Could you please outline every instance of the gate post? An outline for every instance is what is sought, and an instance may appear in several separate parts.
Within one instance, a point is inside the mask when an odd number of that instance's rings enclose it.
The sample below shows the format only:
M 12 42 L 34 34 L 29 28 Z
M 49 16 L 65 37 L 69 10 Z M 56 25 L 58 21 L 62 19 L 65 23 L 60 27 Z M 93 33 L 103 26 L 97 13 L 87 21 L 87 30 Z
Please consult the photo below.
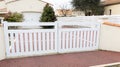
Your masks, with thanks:
M 8 22 L 4 22 L 4 34 L 5 46 L 6 58 L 8 57 L 9 51 L 9 43 L 8 30 Z
M 2 24 L 0 27 L 0 60 L 2 60 L 6 58 L 5 53 L 5 45 L 4 32 Z

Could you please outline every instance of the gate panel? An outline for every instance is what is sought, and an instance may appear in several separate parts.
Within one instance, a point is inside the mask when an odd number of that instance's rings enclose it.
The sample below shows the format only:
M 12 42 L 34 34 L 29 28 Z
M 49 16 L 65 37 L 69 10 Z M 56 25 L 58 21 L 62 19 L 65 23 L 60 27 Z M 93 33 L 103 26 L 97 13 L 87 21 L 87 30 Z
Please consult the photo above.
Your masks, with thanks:
M 19 23 L 5 23 L 4 26 L 5 24 L 4 30 L 5 30 L 6 48 L 6 54 L 8 58 L 11 57 L 29 56 L 41 55 L 48 54 L 57 53 L 57 31 L 56 27 L 53 29 L 33 29 L 35 28 L 28 29 L 24 29 L 20 28 L 16 29 L 8 29 L 9 27 L 14 26 L 27 26 L 27 24 L 21 23 L 23 24 Z M 45 23 L 46 24 L 39 23 L 41 24 L 35 24 L 37 25 L 33 24 L 32 26 L 36 26 L 47 25 L 45 26 L 49 25 L 47 26 L 52 25 L 57 26 L 56 23 L 47 23 L 49 24 Z
M 59 53 L 75 52 L 84 51 L 89 51 L 98 49 L 98 43 L 99 41 L 98 42 L 99 36 L 99 31 L 100 27 L 99 29 L 100 24 L 93 24 L 94 25 L 97 27 L 89 27 L 91 24 L 87 23 L 88 24 L 82 23 L 73 23 L 67 22 L 69 23 L 60 23 L 59 26 L 60 30 L 59 28 L 59 47 L 60 45 L 59 49 Z
M 42 55 L 48 54 L 61 53 L 75 52 L 84 51 L 89 51 L 98 49 L 99 37 L 99 30 L 100 24 L 96 24 L 80 23 L 42 23 L 32 24 L 32 23 L 28 25 L 29 24 L 23 23 L 9 23 L 5 22 L 4 24 L 4 28 L 6 44 L 6 54 L 8 58 L 13 57 L 31 56 Z M 54 29 L 45 29 L 39 27 L 43 26 L 52 26 L 50 25 L 54 26 Z M 14 26 L 14 28 L 9 28 L 12 26 Z M 95 27 L 92 26 L 94 25 Z M 27 28 L 24 28 L 25 27 Z M 38 28 L 35 28 L 36 27 Z

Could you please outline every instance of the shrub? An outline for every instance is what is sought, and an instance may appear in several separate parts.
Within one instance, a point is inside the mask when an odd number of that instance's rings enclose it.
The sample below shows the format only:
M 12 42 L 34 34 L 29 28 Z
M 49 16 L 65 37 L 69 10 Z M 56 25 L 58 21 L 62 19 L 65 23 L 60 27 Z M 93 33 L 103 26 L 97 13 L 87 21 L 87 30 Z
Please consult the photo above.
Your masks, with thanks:
M 22 22 L 23 20 L 23 15 L 19 13 L 16 12 L 14 13 L 9 12 L 9 13 L 5 15 L 5 21 L 12 22 Z
M 40 19 L 41 22 L 53 22 L 57 20 L 53 9 L 50 5 L 49 7 L 49 4 L 46 4 L 46 6 L 44 8 L 42 15 Z
M 50 5 L 49 7 L 49 4 L 46 4 L 46 6 L 44 8 L 42 15 L 40 19 L 40 22 L 55 22 L 57 20 L 53 9 Z M 41 26 L 46 29 L 50 28 L 54 28 L 54 26 Z

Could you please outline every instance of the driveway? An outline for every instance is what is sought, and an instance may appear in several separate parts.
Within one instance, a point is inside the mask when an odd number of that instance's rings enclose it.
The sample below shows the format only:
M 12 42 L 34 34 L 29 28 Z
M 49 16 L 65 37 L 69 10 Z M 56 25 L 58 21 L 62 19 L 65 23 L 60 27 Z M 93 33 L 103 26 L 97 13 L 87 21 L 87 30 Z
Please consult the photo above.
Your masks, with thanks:
M 0 67 L 87 67 L 96 65 L 105 64 L 117 62 L 120 62 L 120 54 L 119 52 L 103 51 L 91 51 L 87 52 L 80 52 L 76 53 L 64 54 L 53 55 L 45 56 L 32 57 L 22 58 L 12 59 L 8 59 L 0 61 Z

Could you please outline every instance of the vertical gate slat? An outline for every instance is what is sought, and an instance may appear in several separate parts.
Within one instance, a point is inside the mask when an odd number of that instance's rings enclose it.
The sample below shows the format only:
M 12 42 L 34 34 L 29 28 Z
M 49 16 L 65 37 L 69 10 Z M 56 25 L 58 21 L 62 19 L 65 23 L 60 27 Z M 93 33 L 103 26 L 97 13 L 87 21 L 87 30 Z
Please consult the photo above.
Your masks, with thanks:
M 84 48 L 86 48 L 86 40 L 87 42 L 86 37 L 86 30 L 84 30 Z
M 51 33 L 51 50 L 54 50 L 53 46 L 54 48 L 54 39 L 53 41 L 54 35 L 52 31 Z
M 59 46 L 58 42 L 59 44 L 58 40 L 60 40 L 58 38 L 59 34 L 57 30 L 56 28 L 54 33 L 55 35 L 54 39 L 55 38 L 54 42 L 55 40 L 55 45 L 54 43 L 55 47 L 55 51 L 54 49 L 55 52 L 59 52 L 58 49 L 58 44 Z
M 16 53 L 19 53 L 19 44 L 18 37 L 18 33 L 16 31 L 15 35 L 16 47 Z
M 30 48 L 28 49 L 30 49 L 30 53 L 33 53 L 33 44 L 32 39 L 33 41 L 32 32 L 29 32 L 29 44 Z
M 73 49 L 75 49 L 76 43 L 76 33 L 77 32 L 73 31 L 74 32 L 73 39 Z
M 54 51 L 56 48 L 55 43 L 56 43 L 55 36 L 56 38 L 55 33 L 56 32 L 53 32 L 53 47 Z
M 39 47 L 39 51 L 41 51 L 41 32 L 39 32 L 38 35 L 38 39 Z
M 93 42 L 92 47 L 95 45 L 95 41 L 94 43 L 95 39 L 95 31 L 93 29 L 93 33 L 91 34 L 93 34 L 92 41 Z
M 37 52 L 37 34 L 38 33 L 34 32 L 34 51 Z
M 21 52 L 23 53 L 24 52 L 24 48 L 23 37 L 23 33 L 20 33 L 20 37 L 21 47 Z
M 66 35 L 66 49 L 70 49 L 68 47 L 69 38 L 68 40 L 69 36 L 69 32 L 67 30 Z
M 72 39 L 73 35 L 72 37 L 72 32 L 70 32 L 70 40 L 69 38 L 70 43 L 69 46 L 70 44 L 70 49 L 72 49 Z
M 62 46 L 63 46 L 62 50 L 64 50 L 66 45 L 65 44 L 65 32 L 61 32 L 63 33 L 62 38 Z
M 70 49 L 70 32 L 68 32 L 68 49 Z
M 92 47 L 93 43 L 92 39 L 93 41 L 93 30 L 91 30 L 91 35 L 90 40 L 91 42 L 90 47 Z
M 46 40 L 47 48 L 48 52 L 50 50 L 49 47 L 50 47 L 49 42 L 49 35 L 50 37 L 49 32 L 46 33 L 47 39 L 46 37 L 47 42 Z
M 88 30 L 86 30 L 86 36 L 85 47 L 87 48 L 88 36 Z
M 64 41 L 63 39 L 64 43 L 64 49 L 66 49 L 66 32 L 64 32 Z
M 42 37 L 42 41 L 43 51 L 45 51 L 45 32 L 42 32 L 43 35 L 40 37 Z
M 87 33 L 87 48 L 89 48 L 89 36 L 90 32 L 88 28 Z
M 76 40 L 77 38 L 76 43 L 77 49 L 79 49 L 79 37 L 80 39 L 79 35 L 79 31 L 77 29 L 76 34 Z
M 63 37 L 63 32 L 60 31 L 61 35 L 60 33 L 61 37 L 60 35 L 60 43 L 61 47 L 60 50 L 63 49 L 63 39 L 62 41 Z
M 28 52 L 28 32 L 23 33 L 25 34 L 25 47 L 27 54 Z
M 10 43 L 11 49 L 10 50 L 11 54 L 14 54 L 15 53 L 14 44 L 14 33 L 11 32 L 10 34 L 10 38 L 11 44 Z
M 75 31 L 75 47 L 77 51 L 77 46 L 78 48 L 77 43 L 78 38 L 77 35 L 77 31 Z

